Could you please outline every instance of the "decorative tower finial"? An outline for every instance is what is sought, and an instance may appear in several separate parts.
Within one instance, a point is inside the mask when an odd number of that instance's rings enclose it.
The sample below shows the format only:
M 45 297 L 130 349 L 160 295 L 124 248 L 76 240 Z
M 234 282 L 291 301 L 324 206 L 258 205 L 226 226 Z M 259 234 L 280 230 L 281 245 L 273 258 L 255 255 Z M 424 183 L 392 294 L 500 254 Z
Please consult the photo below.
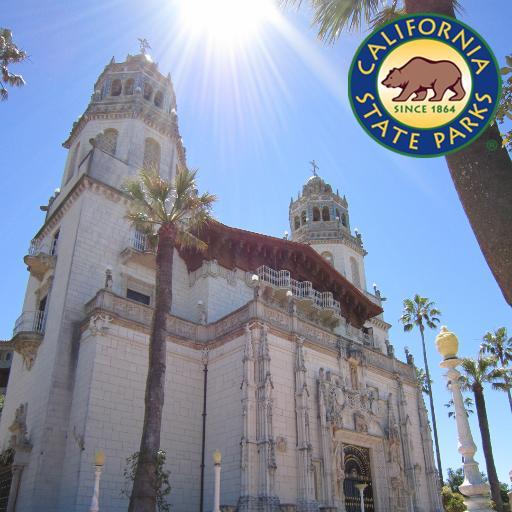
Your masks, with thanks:
M 319 168 L 319 166 L 317 165 L 315 160 L 313 159 L 310 163 L 312 167 L 314 177 L 315 176 L 317 176 L 317 171 Z
M 138 38 L 139 43 L 140 51 L 141 54 L 145 55 L 147 54 L 147 50 L 151 49 L 151 47 L 147 39 L 145 38 Z

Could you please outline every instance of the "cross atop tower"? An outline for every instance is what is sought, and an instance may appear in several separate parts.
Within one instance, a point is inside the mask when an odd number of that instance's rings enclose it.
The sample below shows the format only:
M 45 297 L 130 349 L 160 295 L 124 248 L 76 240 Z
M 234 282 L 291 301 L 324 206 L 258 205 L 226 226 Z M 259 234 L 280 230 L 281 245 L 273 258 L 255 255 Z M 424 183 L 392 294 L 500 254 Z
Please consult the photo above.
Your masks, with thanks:
M 147 39 L 145 38 L 138 38 L 140 50 L 141 54 L 146 55 L 147 51 L 147 50 L 151 49 L 151 47 Z
M 315 160 L 313 159 L 310 163 L 312 167 L 314 177 L 315 176 L 317 176 L 317 171 L 319 168 L 319 166 L 317 165 Z

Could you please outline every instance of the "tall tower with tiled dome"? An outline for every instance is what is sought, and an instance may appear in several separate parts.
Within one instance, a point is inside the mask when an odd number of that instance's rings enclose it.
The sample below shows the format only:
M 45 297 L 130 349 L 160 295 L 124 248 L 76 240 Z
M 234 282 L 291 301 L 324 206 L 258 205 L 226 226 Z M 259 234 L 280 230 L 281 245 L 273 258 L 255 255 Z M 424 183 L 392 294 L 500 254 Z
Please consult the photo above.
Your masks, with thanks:
M 366 290 L 366 283 L 364 267 L 364 258 L 366 254 L 360 233 L 356 230 L 351 230 L 348 202 L 345 196 L 340 195 L 338 191 L 334 192 L 330 184 L 326 183 L 317 173 L 317 164 L 313 161 L 313 175 L 307 180 L 297 198 L 290 201 L 289 216 L 292 240 L 310 245 L 335 267 L 341 274 L 345 276 L 360 289 Z

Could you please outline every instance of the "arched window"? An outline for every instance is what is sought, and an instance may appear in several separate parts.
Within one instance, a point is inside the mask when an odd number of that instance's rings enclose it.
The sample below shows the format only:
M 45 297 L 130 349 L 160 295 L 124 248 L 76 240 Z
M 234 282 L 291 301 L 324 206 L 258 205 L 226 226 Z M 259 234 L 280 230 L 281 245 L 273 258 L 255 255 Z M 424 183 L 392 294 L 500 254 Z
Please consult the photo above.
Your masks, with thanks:
M 144 169 L 151 169 L 159 172 L 161 149 L 160 151 L 160 145 L 155 140 L 151 138 L 147 138 L 145 141 L 144 153 L 143 166 Z
M 73 149 L 69 164 L 67 171 L 65 180 L 65 184 L 68 183 L 74 174 L 77 163 L 77 160 L 80 146 L 80 142 L 77 142 L 77 143 Z
M 102 133 L 98 134 L 94 140 L 94 145 L 100 149 L 114 156 L 116 152 L 118 133 L 117 129 L 109 128 Z
M 300 218 L 297 216 L 295 216 L 294 221 L 294 229 L 296 229 L 300 228 Z
M 322 220 L 325 221 L 330 221 L 330 215 L 329 208 L 326 206 L 325 205 L 322 209 Z
M 321 219 L 320 213 L 320 209 L 317 207 L 313 207 L 313 221 L 320 221 Z
M 111 88 L 111 96 L 119 96 L 121 93 L 122 87 L 122 83 L 120 79 L 116 79 L 112 81 Z
M 321 253 L 321 256 L 325 259 L 332 265 L 334 265 L 334 259 L 332 253 L 326 251 Z
M 301 214 L 301 225 L 305 225 L 307 222 L 307 218 L 306 211 L 302 211 Z
M 342 213 L 341 218 L 342 225 L 345 227 L 347 227 L 347 217 L 345 213 Z
M 353 284 L 359 288 L 361 288 L 361 283 L 359 269 L 358 264 L 355 258 L 354 257 L 350 257 L 350 263 L 352 279 Z
M 133 95 L 134 91 L 134 80 L 132 79 L 127 79 L 124 85 L 124 95 Z
M 153 89 L 151 85 L 147 82 L 144 84 L 143 95 L 144 99 L 148 100 L 149 101 L 151 100 L 153 93 Z
M 154 105 L 159 108 L 161 108 L 163 104 L 163 95 L 162 91 L 157 91 L 154 98 Z

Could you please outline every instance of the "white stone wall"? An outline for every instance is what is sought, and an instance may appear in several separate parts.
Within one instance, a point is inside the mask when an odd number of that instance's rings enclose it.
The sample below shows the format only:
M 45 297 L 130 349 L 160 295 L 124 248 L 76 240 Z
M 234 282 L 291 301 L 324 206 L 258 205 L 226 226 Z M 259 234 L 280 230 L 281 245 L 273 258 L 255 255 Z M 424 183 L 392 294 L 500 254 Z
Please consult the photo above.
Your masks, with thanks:
M 366 290 L 367 288 L 364 261 L 363 256 L 343 243 L 322 243 L 318 244 L 312 243 L 311 246 L 320 254 L 326 251 L 330 252 L 333 256 L 335 269 L 353 283 L 354 283 L 354 277 L 352 274 L 350 258 L 354 257 L 358 265 L 361 284 L 361 289 Z

